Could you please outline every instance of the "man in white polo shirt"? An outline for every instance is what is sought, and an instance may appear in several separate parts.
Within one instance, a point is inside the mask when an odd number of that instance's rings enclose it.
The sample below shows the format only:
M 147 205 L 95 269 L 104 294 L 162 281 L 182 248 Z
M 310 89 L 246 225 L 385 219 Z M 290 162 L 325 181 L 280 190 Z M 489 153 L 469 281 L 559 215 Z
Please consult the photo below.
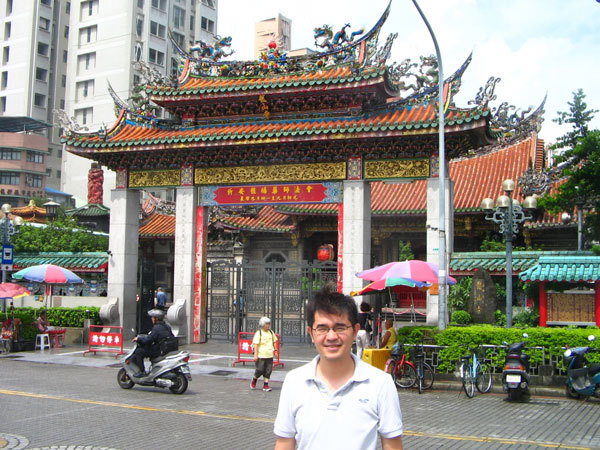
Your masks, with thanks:
M 402 437 L 403 428 L 398 393 L 390 376 L 382 371 L 363 362 L 351 353 L 351 347 L 359 330 L 357 306 L 352 298 L 336 292 L 333 286 L 327 285 L 307 305 L 308 332 L 318 352 L 317 356 L 309 363 L 288 373 L 282 388 L 274 432 L 277 437 L 275 450 L 308 449 L 323 448 L 332 449 L 377 449 L 377 434 L 381 436 L 383 450 L 402 449 Z

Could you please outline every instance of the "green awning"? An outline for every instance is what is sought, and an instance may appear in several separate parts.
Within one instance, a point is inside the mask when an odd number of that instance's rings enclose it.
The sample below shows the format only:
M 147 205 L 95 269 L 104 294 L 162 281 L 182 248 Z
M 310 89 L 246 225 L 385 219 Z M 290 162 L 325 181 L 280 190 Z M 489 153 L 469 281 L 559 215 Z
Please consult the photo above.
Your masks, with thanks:
M 19 252 L 14 254 L 13 267 L 14 271 L 20 270 L 27 267 L 44 264 L 53 264 L 70 270 L 74 272 L 107 272 L 109 255 L 105 252 L 53 252 L 25 253 Z
M 541 256 L 537 265 L 521 273 L 518 277 L 523 281 L 553 281 L 576 282 L 594 282 L 600 280 L 600 256 L 577 256 L 563 257 Z
M 449 267 L 451 275 L 472 275 L 476 270 L 481 269 L 488 270 L 493 275 L 504 275 L 506 272 L 506 252 L 466 252 L 464 253 L 453 253 L 451 257 Z M 519 273 L 528 270 L 536 265 L 541 257 L 568 258 L 586 256 L 592 257 L 593 253 L 589 252 L 567 251 L 513 251 L 513 273 Z

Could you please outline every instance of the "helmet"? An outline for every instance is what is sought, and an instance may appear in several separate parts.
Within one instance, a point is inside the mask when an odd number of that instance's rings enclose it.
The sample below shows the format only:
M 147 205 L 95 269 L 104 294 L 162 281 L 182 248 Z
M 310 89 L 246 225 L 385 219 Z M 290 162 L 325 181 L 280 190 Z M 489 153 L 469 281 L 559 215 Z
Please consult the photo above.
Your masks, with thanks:
M 150 316 L 152 318 L 156 318 L 159 320 L 163 320 L 164 318 L 164 311 L 163 311 L 159 309 L 153 309 L 149 311 L 148 312 L 148 316 Z

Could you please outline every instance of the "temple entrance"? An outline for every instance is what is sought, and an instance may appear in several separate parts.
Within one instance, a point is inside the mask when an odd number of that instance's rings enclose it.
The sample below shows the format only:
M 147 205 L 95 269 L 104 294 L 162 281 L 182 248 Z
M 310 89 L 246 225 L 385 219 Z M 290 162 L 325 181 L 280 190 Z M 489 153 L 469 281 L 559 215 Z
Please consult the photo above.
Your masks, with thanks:
M 337 282 L 337 262 L 305 262 L 300 263 L 284 262 L 274 257 L 260 264 L 255 262 L 238 264 L 227 261 L 209 263 L 207 270 L 208 287 L 207 294 L 207 339 L 221 339 L 233 342 L 237 339 L 237 332 L 244 331 L 251 332 L 257 330 L 260 317 L 266 316 L 271 319 L 271 328 L 281 336 L 282 342 L 308 342 L 306 330 L 305 313 L 306 302 L 327 282 Z

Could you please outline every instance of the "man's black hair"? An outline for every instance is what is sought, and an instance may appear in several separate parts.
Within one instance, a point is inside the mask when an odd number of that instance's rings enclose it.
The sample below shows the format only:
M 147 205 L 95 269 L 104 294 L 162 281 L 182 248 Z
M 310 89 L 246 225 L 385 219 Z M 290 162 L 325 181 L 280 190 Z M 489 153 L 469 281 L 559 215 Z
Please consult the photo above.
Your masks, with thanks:
M 342 294 L 337 292 L 333 283 L 329 283 L 316 293 L 313 299 L 309 300 L 306 309 L 306 317 L 308 326 L 312 327 L 314 323 L 315 313 L 318 311 L 342 316 L 347 315 L 352 326 L 356 325 L 358 321 L 358 311 L 356 303 L 352 297 Z
M 364 313 L 372 311 L 371 310 L 371 306 L 370 304 L 366 302 L 362 302 L 360 306 L 360 311 Z

